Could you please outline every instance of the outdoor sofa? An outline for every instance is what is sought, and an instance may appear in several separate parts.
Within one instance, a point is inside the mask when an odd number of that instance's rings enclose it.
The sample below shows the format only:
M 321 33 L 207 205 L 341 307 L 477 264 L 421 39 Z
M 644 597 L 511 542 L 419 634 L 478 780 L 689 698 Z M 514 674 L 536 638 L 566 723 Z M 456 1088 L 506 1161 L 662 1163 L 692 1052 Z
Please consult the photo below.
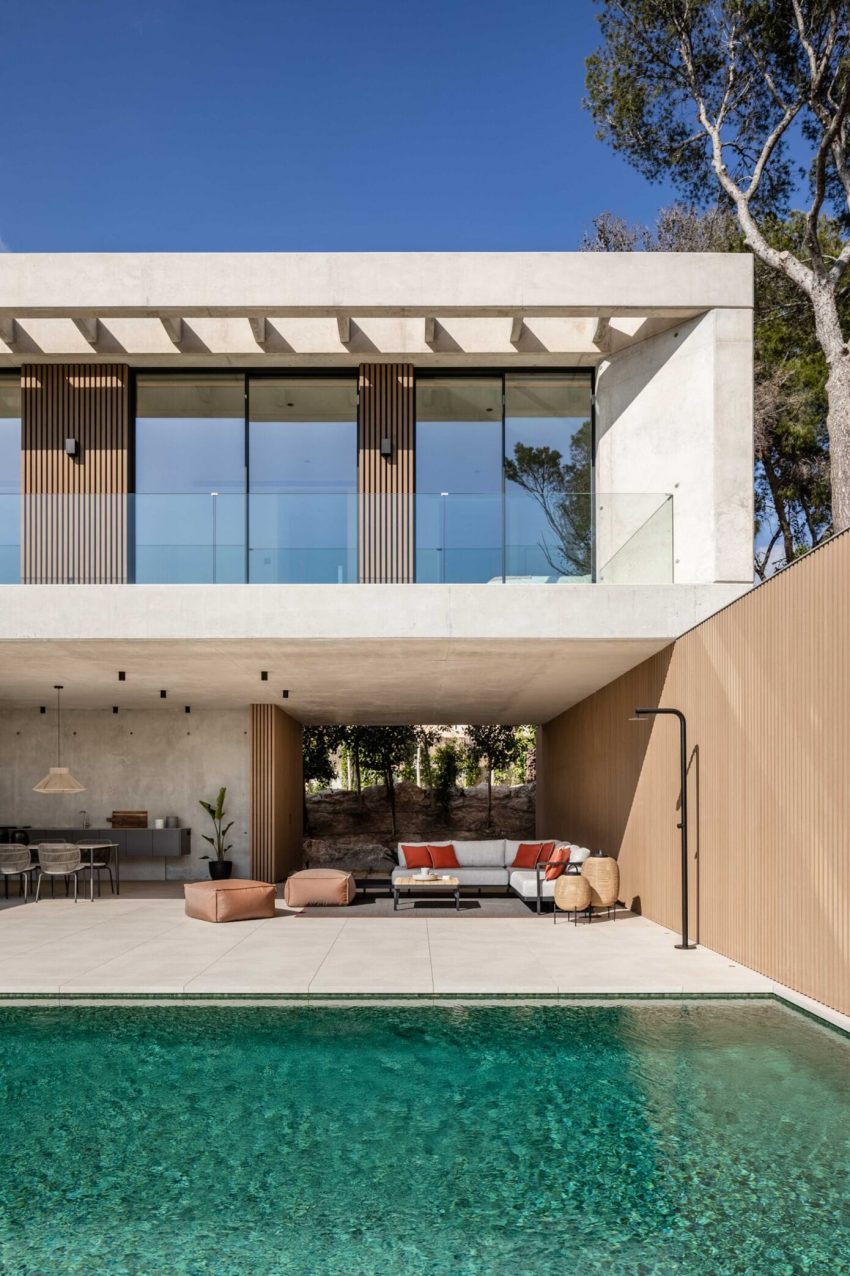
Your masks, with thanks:
M 530 868 L 513 867 L 520 846 L 541 842 L 553 844 L 556 851 L 569 847 L 570 855 L 565 871 L 575 871 L 590 855 L 589 849 L 572 844 L 562 839 L 530 838 L 520 840 L 502 839 L 441 841 L 433 838 L 430 842 L 399 841 L 397 848 L 398 865 L 392 870 L 392 880 L 417 872 L 408 865 L 404 848 L 422 848 L 430 846 L 452 846 L 459 866 L 435 870 L 458 878 L 461 888 L 500 888 L 517 895 L 528 904 L 534 904 L 538 912 L 542 911 L 542 901 L 554 899 L 556 879 L 545 878 L 546 860 Z

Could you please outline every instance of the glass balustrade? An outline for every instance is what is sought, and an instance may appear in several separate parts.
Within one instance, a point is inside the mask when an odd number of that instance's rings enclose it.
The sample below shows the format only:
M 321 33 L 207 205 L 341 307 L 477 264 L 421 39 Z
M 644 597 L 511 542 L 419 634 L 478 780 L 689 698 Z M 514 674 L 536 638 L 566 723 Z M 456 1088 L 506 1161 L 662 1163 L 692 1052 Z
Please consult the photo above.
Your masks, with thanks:
M 673 582 L 673 498 L 667 494 L 563 492 L 534 494 L 510 489 L 503 494 L 436 492 L 374 496 L 335 492 L 204 493 L 68 496 L 0 494 L 0 583 L 79 582 L 175 584 L 254 583 L 356 583 L 370 543 L 394 544 L 395 562 L 409 563 L 409 576 L 418 583 L 534 583 L 647 585 Z

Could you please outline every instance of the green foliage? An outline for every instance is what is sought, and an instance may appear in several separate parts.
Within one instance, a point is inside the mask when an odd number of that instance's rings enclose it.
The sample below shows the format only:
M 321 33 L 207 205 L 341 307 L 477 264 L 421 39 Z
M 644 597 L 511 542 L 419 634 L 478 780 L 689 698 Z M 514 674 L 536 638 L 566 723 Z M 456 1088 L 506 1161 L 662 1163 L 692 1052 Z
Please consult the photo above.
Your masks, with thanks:
M 432 789 L 434 801 L 445 822 L 449 820 L 451 798 L 456 790 L 460 767 L 460 752 L 458 746 L 450 741 L 440 744 L 433 752 L 433 785 Z
M 320 788 L 328 788 L 336 777 L 337 772 L 334 755 L 343 742 L 346 729 L 340 726 L 330 725 L 307 725 L 303 731 L 303 777 L 305 785 Z
M 786 562 L 828 533 L 833 519 L 839 528 L 850 524 L 850 388 L 846 372 L 850 249 L 850 7 L 845 0 L 598 0 L 602 45 L 587 61 L 587 101 L 601 137 L 652 180 L 670 180 L 698 208 L 720 200 L 720 215 L 737 224 L 738 242 L 723 249 L 749 247 L 756 254 L 757 426 L 756 512 L 762 534 L 755 570 L 763 577 L 771 568 L 778 545 Z M 833 472 L 833 491 L 829 491 L 827 432 Z M 792 210 L 792 199 L 809 203 L 805 213 Z
M 532 447 L 521 442 L 515 444 L 513 458 L 506 457 L 504 464 L 505 478 L 528 492 L 540 505 L 553 538 L 544 540 L 540 546 L 553 572 L 559 575 L 590 575 L 592 568 L 592 504 L 590 496 L 591 452 L 591 422 L 587 419 L 571 438 L 569 460 L 564 462 L 561 451 L 547 446 Z
M 717 188 L 708 136 L 697 116 L 696 96 L 701 98 L 708 120 L 721 118 L 724 166 L 731 180 L 747 189 L 766 138 L 782 122 L 785 105 L 802 100 L 797 116 L 810 143 L 819 123 L 807 101 L 808 60 L 797 30 L 792 0 L 598 0 L 598 21 L 604 43 L 586 61 L 587 104 L 597 125 L 597 135 L 652 181 L 672 181 L 695 206 L 710 203 Z M 758 179 L 754 212 L 785 213 L 798 176 L 790 151 L 791 137 L 781 130 Z M 801 0 L 802 15 L 818 52 L 824 50 L 830 10 L 835 17 L 837 38 L 831 55 L 825 58 L 824 94 L 841 82 L 839 67 L 847 52 L 847 12 L 845 3 Z
M 520 749 L 515 727 L 494 724 L 468 725 L 466 729 L 469 754 L 484 762 L 487 770 L 488 800 L 488 824 L 492 824 L 492 779 L 494 770 L 504 770 L 515 762 Z
M 461 773 L 464 784 L 468 787 L 473 787 L 481 781 L 481 758 L 467 746 L 463 746 L 460 752 Z
M 204 800 L 199 800 L 199 804 L 205 810 L 212 820 L 214 831 L 213 836 L 203 835 L 203 839 L 212 847 L 218 861 L 224 860 L 232 848 L 232 844 L 226 842 L 227 834 L 233 825 L 232 821 L 223 827 L 223 822 L 226 817 L 225 808 L 226 788 L 222 785 L 213 804 Z M 211 859 L 211 855 L 203 855 L 201 859 Z

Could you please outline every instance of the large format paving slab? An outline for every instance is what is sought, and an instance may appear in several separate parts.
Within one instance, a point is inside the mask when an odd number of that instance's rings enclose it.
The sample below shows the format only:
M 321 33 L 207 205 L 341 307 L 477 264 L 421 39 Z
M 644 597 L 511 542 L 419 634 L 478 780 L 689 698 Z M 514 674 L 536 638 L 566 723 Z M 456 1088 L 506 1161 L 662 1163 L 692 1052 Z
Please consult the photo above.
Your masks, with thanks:
M 451 915 L 414 918 L 299 915 L 280 908 L 274 919 L 213 925 L 184 916 L 182 896 L 158 895 L 152 884 L 130 883 L 120 897 L 106 896 L 93 902 L 44 899 L 37 904 L 0 901 L 0 993 L 190 993 L 514 994 L 709 993 L 770 993 L 772 981 L 704 947 L 684 953 L 673 948 L 677 936 L 664 928 L 625 911 L 576 926 L 564 915 L 554 926 L 551 915 L 515 917 Z

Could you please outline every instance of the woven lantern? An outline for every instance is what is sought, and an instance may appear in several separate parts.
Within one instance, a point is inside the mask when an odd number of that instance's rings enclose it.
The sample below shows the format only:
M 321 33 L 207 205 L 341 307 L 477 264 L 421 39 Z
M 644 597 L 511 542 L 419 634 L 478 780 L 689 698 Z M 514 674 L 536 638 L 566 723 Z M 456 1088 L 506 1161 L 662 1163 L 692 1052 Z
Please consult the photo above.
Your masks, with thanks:
M 582 866 L 582 875 L 588 882 L 590 889 L 590 902 L 593 907 L 609 908 L 616 904 L 619 893 L 619 869 L 617 861 L 610 857 L 589 857 Z

